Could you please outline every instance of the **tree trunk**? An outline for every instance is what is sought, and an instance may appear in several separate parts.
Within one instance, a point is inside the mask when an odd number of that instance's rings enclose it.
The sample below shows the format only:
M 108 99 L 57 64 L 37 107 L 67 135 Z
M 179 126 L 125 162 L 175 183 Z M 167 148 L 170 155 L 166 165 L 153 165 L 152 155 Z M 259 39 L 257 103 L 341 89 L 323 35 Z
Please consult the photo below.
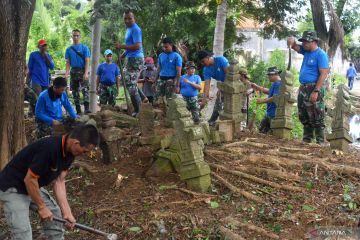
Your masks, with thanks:
M 213 48 L 213 52 L 215 56 L 219 56 L 223 55 L 224 49 L 224 38 L 225 28 L 227 13 L 227 0 L 222 0 L 222 2 L 217 8 L 216 24 L 214 36 Z
M 223 55 L 224 49 L 224 38 L 225 28 L 227 13 L 227 0 L 222 0 L 221 4 L 218 5 L 217 9 L 216 24 L 214 36 L 213 48 L 213 52 L 215 56 L 219 56 Z M 208 102 L 205 113 L 205 118 L 208 119 L 210 118 L 215 104 L 216 98 L 216 94 L 218 90 L 216 84 L 216 80 L 212 79 L 211 80 L 209 95 L 211 100 L 209 101 Z
M 345 56 L 344 35 L 344 29 L 340 19 L 335 10 L 332 4 L 329 0 L 325 0 L 325 1 L 330 18 L 329 35 L 329 44 L 328 42 L 329 47 L 328 54 L 331 60 L 334 56 L 339 46 L 342 52 L 342 56 L 344 60 L 346 55 Z
M 24 146 L 25 140 L 23 114 L 23 103 L 24 99 L 23 92 L 24 86 L 26 49 L 30 25 L 35 6 L 35 0 L 0 0 L 0 64 L 1 68 L 0 75 L 0 90 L 1 94 L 0 109 L 0 131 L 1 135 L 0 142 L 0 170 L 7 164 L 8 160 Z
M 97 112 L 96 111 L 97 104 L 96 85 L 96 73 L 97 67 L 99 64 L 100 43 L 101 39 L 101 19 L 97 18 L 94 25 L 93 24 L 92 38 L 93 36 L 92 43 L 92 56 L 91 65 L 90 86 L 90 111 L 93 113 Z
M 324 10 L 325 12 L 324 6 L 322 0 L 312 0 L 310 1 L 311 5 L 311 8 L 314 26 L 316 32 L 321 41 L 319 42 L 319 46 L 326 51 L 328 50 L 328 42 L 329 38 L 328 31 L 326 25 L 325 15 Z

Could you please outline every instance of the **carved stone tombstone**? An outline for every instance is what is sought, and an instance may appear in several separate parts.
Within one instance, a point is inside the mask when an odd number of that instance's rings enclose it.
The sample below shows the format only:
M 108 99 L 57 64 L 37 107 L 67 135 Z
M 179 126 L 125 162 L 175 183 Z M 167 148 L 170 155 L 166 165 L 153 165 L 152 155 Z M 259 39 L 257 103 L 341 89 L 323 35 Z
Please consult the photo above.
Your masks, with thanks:
M 221 91 L 224 98 L 224 109 L 220 112 L 219 131 L 221 132 L 223 127 L 225 131 L 233 131 L 232 136 L 236 133 L 240 132 L 241 126 L 240 126 L 242 121 L 246 121 L 246 113 L 241 113 L 241 108 L 245 103 L 244 93 L 250 87 L 240 81 L 239 67 L 237 65 L 238 62 L 235 60 L 231 60 L 230 63 L 229 71 L 226 75 L 226 78 L 224 82 L 218 82 L 217 86 Z M 228 122 L 224 122 L 224 124 L 221 124 L 221 120 L 232 121 L 233 125 L 232 130 L 230 130 Z M 230 136 L 228 132 L 226 132 L 225 135 Z M 226 138 L 230 141 L 231 139 Z
M 353 141 L 349 134 L 349 128 L 350 130 L 349 122 L 349 118 L 352 111 L 352 106 L 350 101 L 349 90 L 344 84 L 338 86 L 338 90 L 336 96 L 336 101 L 334 110 L 332 112 L 333 117 L 332 126 L 332 133 L 327 136 L 327 139 L 330 143 L 330 147 L 333 149 L 337 149 L 346 152 L 349 150 L 349 144 Z
M 157 158 L 154 164 L 165 170 L 168 169 L 168 163 L 170 163 L 177 172 L 179 172 L 181 179 L 187 183 L 188 188 L 201 192 L 205 192 L 209 189 L 211 182 L 210 173 L 210 169 L 208 165 L 204 160 L 204 153 L 203 155 L 204 144 L 202 140 L 203 136 L 203 132 L 202 127 L 198 125 L 194 125 L 190 112 L 186 109 L 186 103 L 180 95 L 176 95 L 168 100 L 167 121 L 175 130 L 175 132 L 172 138 L 169 148 L 160 150 L 157 154 Z
M 281 81 L 280 92 L 278 96 L 274 96 L 274 102 L 276 105 L 276 113 L 275 117 L 271 122 L 271 128 L 274 135 L 281 138 L 290 139 L 291 137 L 291 130 L 293 129 L 292 112 L 293 105 L 296 101 L 296 99 L 293 95 L 293 76 L 290 71 L 286 71 L 281 74 Z
M 101 114 L 102 124 L 102 129 L 100 132 L 101 138 L 100 147 L 102 151 L 103 155 L 102 161 L 105 163 L 109 163 L 115 160 L 122 154 L 120 145 L 121 145 L 121 140 L 124 136 L 124 132 L 120 129 L 116 127 L 115 128 L 116 122 L 112 116 L 112 112 L 108 110 L 104 110 Z

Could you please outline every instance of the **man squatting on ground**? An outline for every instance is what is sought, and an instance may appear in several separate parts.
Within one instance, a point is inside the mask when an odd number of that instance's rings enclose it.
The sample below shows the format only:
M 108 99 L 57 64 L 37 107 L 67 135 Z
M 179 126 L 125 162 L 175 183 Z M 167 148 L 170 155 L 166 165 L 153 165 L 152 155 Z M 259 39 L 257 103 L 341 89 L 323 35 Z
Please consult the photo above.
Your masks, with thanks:
M 15 155 L 0 173 L 0 200 L 3 204 L 5 217 L 10 229 L 12 239 L 17 240 L 32 240 L 32 231 L 29 216 L 29 208 L 34 211 L 37 211 L 42 221 L 42 227 L 47 238 L 53 240 L 64 240 L 64 235 L 63 224 L 52 221 L 53 216 L 61 217 L 68 221 L 67 227 L 73 228 L 76 221 L 73 215 L 67 199 L 65 180 L 68 171 L 76 156 L 84 155 L 96 147 L 99 143 L 99 134 L 97 128 L 91 125 L 80 125 L 67 135 L 53 136 L 41 139 L 27 146 Z M 55 201 L 44 187 L 51 184 L 53 182 L 53 189 L 57 201 Z
M 135 116 L 139 113 L 140 109 L 141 102 L 141 98 L 137 84 L 138 79 L 143 66 L 144 61 L 144 57 L 142 45 L 142 32 L 139 26 L 136 24 L 134 14 L 130 11 L 126 11 L 124 14 L 124 21 L 127 29 L 125 36 L 125 44 L 114 43 L 117 49 L 125 49 L 125 53 L 121 56 L 126 58 L 124 78 L 126 87 L 130 95 L 131 101 L 134 108 L 133 116 Z
M 118 66 L 112 62 L 112 57 L 113 53 L 110 49 L 106 49 L 104 53 L 104 58 L 105 56 L 106 61 L 98 66 L 97 72 L 96 85 L 97 93 L 100 98 L 100 105 L 104 105 L 108 104 L 115 107 L 116 101 L 116 96 L 118 95 L 120 83 L 120 75 Z
M 303 141 L 310 143 L 314 137 L 315 133 L 316 142 L 320 144 L 324 143 L 324 133 L 325 125 L 324 121 L 325 113 L 325 106 L 324 101 L 325 91 L 324 82 L 329 72 L 329 62 L 327 54 L 318 46 L 319 39 L 314 31 L 305 31 L 299 40 L 303 45 L 297 45 L 295 40 L 292 36 L 287 39 L 288 46 L 304 56 L 304 57 L 300 71 L 299 80 L 301 84 L 299 90 L 297 102 L 298 106 L 299 118 L 304 127 L 303 137 Z
M 181 77 L 180 80 L 180 92 L 186 102 L 187 106 L 187 109 L 191 112 L 193 120 L 195 123 L 199 123 L 200 119 L 200 106 L 198 102 L 198 96 L 199 92 L 202 88 L 201 84 L 201 80 L 200 76 L 195 74 L 195 71 L 196 67 L 193 61 L 188 61 L 185 66 L 186 70 L 186 74 Z
M 271 130 L 270 125 L 271 127 L 271 121 L 274 117 L 275 119 L 276 109 L 276 103 L 275 105 L 273 96 L 275 96 L 279 94 L 281 83 L 281 79 L 280 74 L 282 71 L 277 69 L 277 67 L 270 67 L 267 71 L 267 75 L 270 82 L 272 83 L 270 89 L 268 89 L 264 87 L 259 86 L 255 83 L 251 83 L 252 88 L 263 93 L 268 94 L 268 97 L 264 99 L 257 99 L 256 102 L 258 104 L 262 104 L 267 103 L 266 114 L 260 124 L 259 131 L 259 132 L 263 133 L 267 133 Z
M 36 104 L 35 114 L 37 125 L 36 134 L 38 139 L 52 134 L 52 130 L 54 125 L 59 125 L 65 120 L 63 116 L 62 108 L 63 106 L 70 116 L 71 120 L 72 119 L 78 118 L 71 104 L 65 91 L 67 86 L 67 82 L 65 78 L 61 77 L 57 77 L 53 82 L 53 86 L 42 92 L 39 97 Z
M 213 53 L 205 51 L 200 51 L 198 54 L 198 59 L 201 64 L 205 66 L 203 70 L 205 84 L 204 89 L 204 95 L 205 99 L 209 99 L 210 83 L 212 78 L 218 81 L 224 82 L 230 65 L 227 59 L 223 56 L 213 56 Z M 215 105 L 211 116 L 208 122 L 210 126 L 214 126 L 216 121 L 219 117 L 219 113 L 223 108 L 223 97 L 220 90 L 218 90 Z
M 67 48 L 65 53 L 66 65 L 66 71 L 65 76 L 66 80 L 70 75 L 71 80 L 70 85 L 72 92 L 77 114 L 81 114 L 80 95 L 80 91 L 82 91 L 83 97 L 84 110 L 86 114 L 90 113 L 89 108 L 89 83 L 88 70 L 90 59 L 90 52 L 89 48 L 85 45 L 80 43 L 80 30 L 76 29 L 72 31 L 72 35 L 73 45 Z

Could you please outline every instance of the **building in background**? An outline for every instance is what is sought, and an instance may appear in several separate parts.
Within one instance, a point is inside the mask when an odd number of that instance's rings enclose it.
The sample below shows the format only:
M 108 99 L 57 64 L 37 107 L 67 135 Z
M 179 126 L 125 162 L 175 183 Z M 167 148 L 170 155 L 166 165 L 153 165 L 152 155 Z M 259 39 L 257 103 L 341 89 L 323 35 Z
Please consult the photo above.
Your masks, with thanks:
M 240 44 L 234 44 L 233 48 L 239 52 L 239 59 L 240 64 L 244 65 L 249 58 L 253 57 L 258 56 L 259 60 L 263 61 L 268 62 L 270 58 L 273 51 L 277 49 L 285 52 L 286 59 L 288 59 L 288 52 L 287 43 L 286 39 L 280 40 L 276 38 L 265 39 L 259 34 L 262 28 L 262 26 L 256 22 L 250 19 L 245 19 L 238 24 L 237 29 L 237 35 L 246 38 L 244 42 Z M 345 60 L 342 60 L 340 47 L 338 49 L 331 63 L 331 67 L 332 71 L 339 74 L 344 75 L 346 74 L 346 70 L 349 65 L 349 61 Z M 296 68 L 299 71 L 301 67 L 303 56 L 300 54 L 292 54 L 292 66 Z

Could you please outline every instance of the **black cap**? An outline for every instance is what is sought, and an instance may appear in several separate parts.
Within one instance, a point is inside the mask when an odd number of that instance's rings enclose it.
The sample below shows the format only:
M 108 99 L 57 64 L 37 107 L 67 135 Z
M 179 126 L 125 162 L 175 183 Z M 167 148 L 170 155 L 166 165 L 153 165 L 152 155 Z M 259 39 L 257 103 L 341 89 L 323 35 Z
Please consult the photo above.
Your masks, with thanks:
M 198 54 L 198 60 L 200 61 L 205 58 L 213 56 L 213 53 L 203 50 L 201 51 L 199 51 Z
M 304 31 L 302 36 L 303 37 L 299 39 L 300 42 L 304 42 L 305 41 L 309 42 L 313 41 L 317 41 L 320 39 L 317 36 L 316 32 L 314 31 Z
M 280 74 L 282 71 L 276 68 L 278 67 L 274 66 L 273 67 L 269 67 L 267 71 L 267 75 L 278 74 Z

